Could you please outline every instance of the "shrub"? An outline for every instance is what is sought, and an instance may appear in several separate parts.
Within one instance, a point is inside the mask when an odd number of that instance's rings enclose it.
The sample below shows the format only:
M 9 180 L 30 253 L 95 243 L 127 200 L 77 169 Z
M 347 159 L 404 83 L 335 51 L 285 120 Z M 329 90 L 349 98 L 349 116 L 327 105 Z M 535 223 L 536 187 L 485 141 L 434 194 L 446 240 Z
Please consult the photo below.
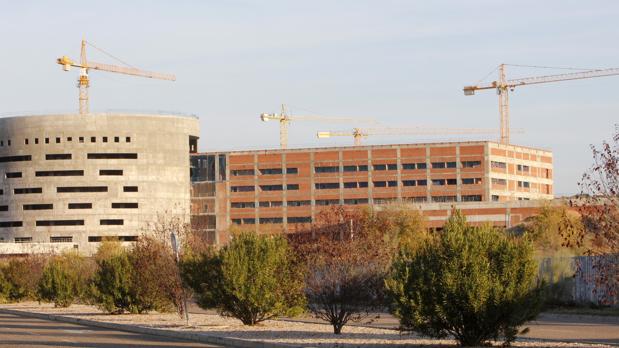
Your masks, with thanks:
M 508 236 L 502 231 L 489 227 L 474 227 L 468 225 L 463 215 L 455 210 L 440 235 L 427 241 L 418 249 L 411 252 L 403 251 L 394 264 L 392 277 L 386 283 L 394 301 L 394 314 L 399 318 L 402 329 L 413 330 L 425 335 L 440 338 L 452 335 L 464 346 L 483 346 L 489 339 L 502 339 L 506 345 L 514 340 L 519 326 L 536 317 L 542 304 L 542 287 L 536 284 L 537 265 L 532 256 L 533 251 L 529 241 Z
M 4 275 L 4 265 L 0 265 L 0 303 L 5 303 L 9 302 L 9 296 L 11 285 Z
M 97 265 L 97 270 L 93 278 L 92 288 L 92 294 L 93 300 L 99 308 L 109 313 L 118 314 L 122 313 L 126 311 L 133 313 L 142 313 L 145 309 L 138 303 L 134 289 L 132 285 L 132 276 L 133 270 L 129 258 L 128 252 L 122 248 L 118 242 L 107 241 L 102 243 L 95 257 Z
M 92 274 L 92 268 L 89 263 L 88 260 L 76 253 L 69 253 L 59 256 L 53 257 L 43 270 L 42 276 L 38 284 L 38 298 L 43 301 L 48 302 L 53 302 L 56 307 L 67 307 L 79 299 L 84 299 L 87 292 L 88 283 Z
M 198 294 L 200 306 L 204 308 L 217 308 L 221 315 L 238 318 L 244 325 L 252 325 L 279 315 L 292 314 L 296 313 L 304 303 L 302 293 L 302 277 L 295 263 L 290 249 L 285 239 L 279 236 L 259 236 L 253 233 L 242 232 L 234 236 L 233 240 L 217 253 L 205 254 L 186 263 L 183 269 L 192 271 L 184 277 Z M 199 273 L 208 274 L 210 279 L 203 277 Z
M 36 300 L 38 283 L 43 271 L 43 269 L 47 261 L 46 257 L 39 255 L 27 255 L 26 257 L 14 258 L 9 261 L 3 269 L 4 276 L 9 285 L 8 296 L 8 300 L 12 302 L 27 300 Z

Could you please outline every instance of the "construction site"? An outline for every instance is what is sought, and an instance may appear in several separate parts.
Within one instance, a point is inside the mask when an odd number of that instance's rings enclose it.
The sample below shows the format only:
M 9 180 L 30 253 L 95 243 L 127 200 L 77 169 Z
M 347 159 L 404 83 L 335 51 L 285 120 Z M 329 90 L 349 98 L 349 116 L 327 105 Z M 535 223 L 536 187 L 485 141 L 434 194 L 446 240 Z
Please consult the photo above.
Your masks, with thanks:
M 380 209 L 388 205 L 405 205 L 422 212 L 427 218 L 429 228 L 440 229 L 454 208 L 461 209 L 472 223 L 511 227 L 533 215 L 554 199 L 553 150 L 528 147 L 510 143 L 510 133 L 520 131 L 510 129 L 509 93 L 516 88 L 537 84 L 618 75 L 619 69 L 602 69 L 514 79 L 507 78 L 505 63 L 497 67 L 498 78 L 493 82 L 464 86 L 464 95 L 473 95 L 478 91 L 497 91 L 499 105 L 500 129 L 420 127 L 390 127 L 354 128 L 349 131 L 316 131 L 317 139 L 343 136 L 352 138 L 354 145 L 337 147 L 288 148 L 288 129 L 291 123 L 302 120 L 319 122 L 338 121 L 351 123 L 361 120 L 289 114 L 285 106 L 277 113 L 261 113 L 258 121 L 278 123 L 280 128 L 280 149 L 201 152 L 197 145 L 200 135 L 198 117 L 169 114 L 92 113 L 89 108 L 90 71 L 95 71 L 174 81 L 175 75 L 140 70 L 134 67 L 99 63 L 88 60 L 86 52 L 89 43 L 83 39 L 79 61 L 63 56 L 56 61 L 64 70 L 78 69 L 79 113 L 38 116 L 20 115 L 0 119 L 0 240 L 3 254 L 74 248 L 92 252 L 105 237 L 116 237 L 125 242 L 131 242 L 163 213 L 178 217 L 207 234 L 209 241 L 215 244 L 227 243 L 232 226 L 253 230 L 293 232 L 315 222 L 320 211 L 334 205 Z M 376 135 L 471 135 L 484 135 L 498 140 L 460 141 L 375 145 L 363 145 L 364 139 Z

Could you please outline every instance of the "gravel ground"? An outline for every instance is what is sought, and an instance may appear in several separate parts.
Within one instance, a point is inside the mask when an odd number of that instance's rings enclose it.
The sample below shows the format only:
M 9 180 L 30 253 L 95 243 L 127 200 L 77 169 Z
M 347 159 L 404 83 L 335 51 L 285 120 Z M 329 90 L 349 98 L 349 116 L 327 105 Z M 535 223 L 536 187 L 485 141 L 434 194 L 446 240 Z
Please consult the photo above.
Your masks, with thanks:
M 323 324 L 270 320 L 253 327 L 243 326 L 241 322 L 235 319 L 222 317 L 214 314 L 190 314 L 189 326 L 176 314 L 168 314 L 154 313 L 139 315 L 130 314 L 116 315 L 109 315 L 101 312 L 96 307 L 84 305 L 74 305 L 68 308 L 54 308 L 52 304 L 41 304 L 34 302 L 1 305 L 0 308 L 61 315 L 113 323 L 133 325 L 171 330 L 194 331 L 216 336 L 235 338 L 268 343 L 283 343 L 299 346 L 342 347 L 362 347 L 366 345 L 376 345 L 409 347 L 413 346 L 452 347 L 456 345 L 453 340 L 439 340 L 423 338 L 413 335 L 402 335 L 396 331 L 386 329 L 351 326 L 344 327 L 342 335 L 337 336 L 333 335 L 331 326 Z M 512 345 L 516 347 L 612 347 L 605 345 L 601 345 L 525 340 L 519 340 Z

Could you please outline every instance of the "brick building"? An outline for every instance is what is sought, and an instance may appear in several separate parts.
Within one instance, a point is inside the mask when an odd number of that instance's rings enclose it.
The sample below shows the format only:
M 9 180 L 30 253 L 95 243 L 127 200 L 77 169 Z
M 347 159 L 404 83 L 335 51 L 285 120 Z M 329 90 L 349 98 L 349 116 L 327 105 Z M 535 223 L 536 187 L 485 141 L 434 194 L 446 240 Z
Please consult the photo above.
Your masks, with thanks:
M 233 224 L 261 230 L 277 227 L 289 230 L 300 224 L 310 223 L 325 206 L 334 205 L 379 207 L 391 203 L 414 205 L 425 214 L 431 227 L 440 227 L 454 206 L 463 210 L 471 221 L 488 221 L 498 225 L 512 225 L 533 214 L 545 200 L 553 199 L 553 178 L 552 155 L 551 151 L 485 141 L 465 142 L 389 145 L 324 148 L 199 153 L 191 155 L 192 204 L 192 222 L 209 232 L 209 236 L 216 242 L 225 242 L 227 229 Z

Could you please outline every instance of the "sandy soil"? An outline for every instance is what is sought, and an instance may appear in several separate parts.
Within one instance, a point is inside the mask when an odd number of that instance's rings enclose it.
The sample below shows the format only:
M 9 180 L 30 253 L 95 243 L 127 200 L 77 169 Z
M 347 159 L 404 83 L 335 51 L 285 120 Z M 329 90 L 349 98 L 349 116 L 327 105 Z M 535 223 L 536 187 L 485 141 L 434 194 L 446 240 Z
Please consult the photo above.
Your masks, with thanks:
M 209 313 L 190 315 L 189 325 L 176 314 L 163 313 L 154 313 L 139 315 L 128 314 L 118 315 L 109 315 L 99 311 L 96 307 L 84 305 L 74 305 L 68 308 L 54 308 L 52 304 L 39 304 L 35 302 L 24 302 L 24 303 L 0 305 L 2 308 L 68 316 L 91 320 L 173 330 L 198 332 L 214 336 L 235 338 L 268 343 L 282 343 L 305 347 L 309 346 L 330 347 L 362 347 L 366 345 L 377 345 L 409 347 L 414 346 L 438 346 L 453 347 L 456 343 L 452 340 L 439 340 L 424 338 L 407 334 L 403 335 L 396 331 L 387 329 L 352 326 L 344 327 L 342 335 L 337 336 L 333 334 L 331 326 L 324 324 L 271 320 L 252 327 L 245 326 L 238 320 Z M 598 345 L 556 342 L 544 342 L 528 340 L 519 340 L 512 345 L 516 347 L 611 347 L 606 345 Z

